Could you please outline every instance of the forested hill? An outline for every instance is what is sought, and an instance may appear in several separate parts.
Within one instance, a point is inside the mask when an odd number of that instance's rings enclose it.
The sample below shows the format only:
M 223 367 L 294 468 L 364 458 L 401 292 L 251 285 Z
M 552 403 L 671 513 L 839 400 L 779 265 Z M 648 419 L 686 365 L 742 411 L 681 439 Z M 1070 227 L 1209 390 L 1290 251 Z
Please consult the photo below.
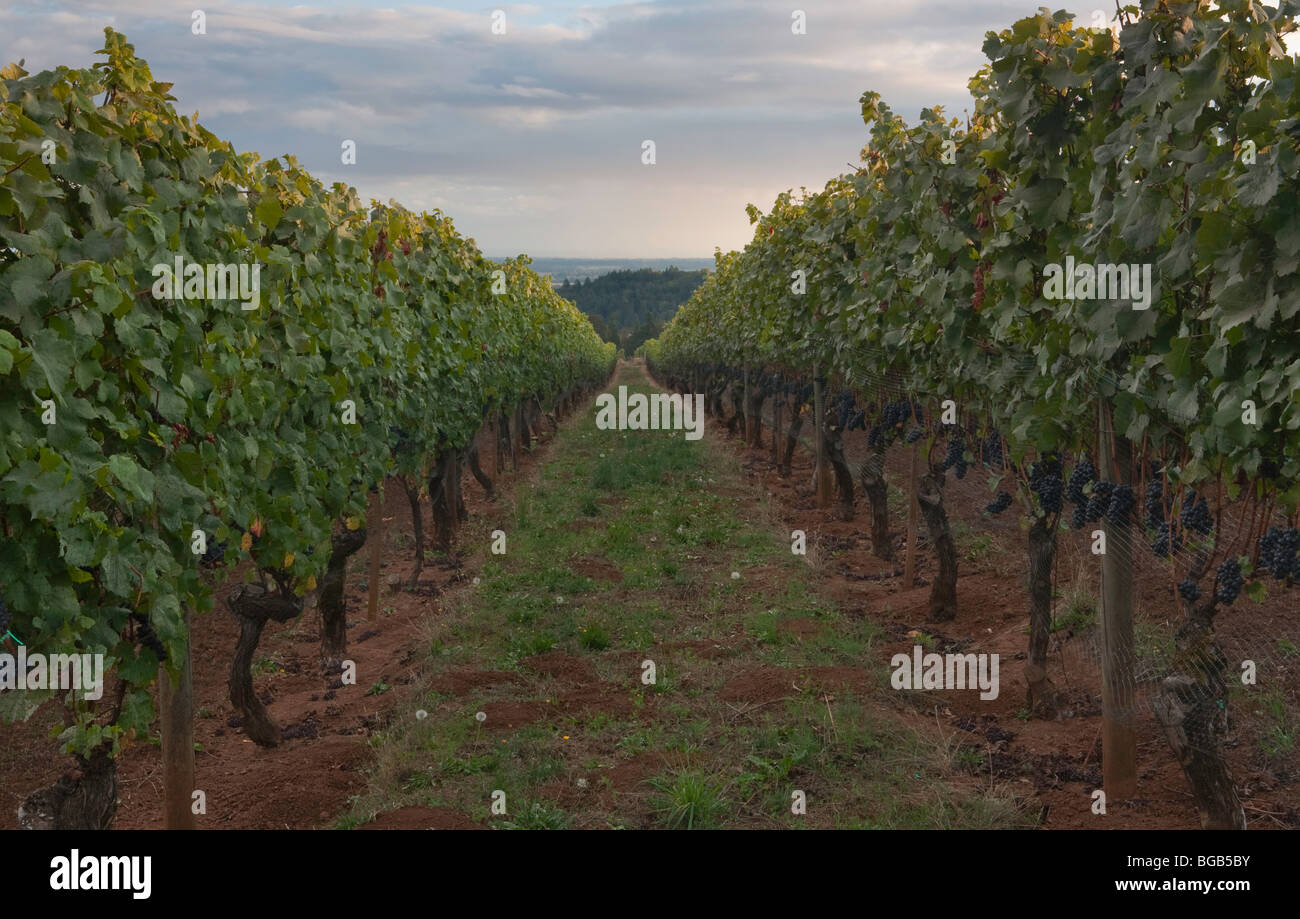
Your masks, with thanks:
M 682 271 L 674 266 L 661 271 L 647 269 L 614 271 L 595 278 L 574 283 L 566 281 L 556 288 L 560 295 L 575 302 L 581 311 L 591 317 L 593 326 L 608 340 L 616 340 L 630 353 L 642 340 L 653 336 L 702 282 L 708 273 L 704 270 Z

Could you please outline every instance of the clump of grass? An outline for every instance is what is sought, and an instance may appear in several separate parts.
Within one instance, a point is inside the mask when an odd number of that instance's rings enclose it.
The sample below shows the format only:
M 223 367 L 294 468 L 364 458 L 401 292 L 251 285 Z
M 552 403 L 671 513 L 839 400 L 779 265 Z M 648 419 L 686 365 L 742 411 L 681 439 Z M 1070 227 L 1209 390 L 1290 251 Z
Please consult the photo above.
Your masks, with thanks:
M 591 651 L 601 651 L 607 649 L 612 641 L 610 634 L 601 623 L 593 621 L 579 627 L 579 643 L 585 649 Z
M 561 809 L 538 802 L 533 802 L 512 819 L 497 822 L 493 826 L 508 830 L 560 830 L 568 828 L 572 818 Z
M 654 811 L 663 826 L 669 829 L 718 829 L 726 810 L 725 785 L 716 778 L 695 770 L 682 770 L 671 776 L 660 776 L 648 781 L 657 793 L 653 805 Z

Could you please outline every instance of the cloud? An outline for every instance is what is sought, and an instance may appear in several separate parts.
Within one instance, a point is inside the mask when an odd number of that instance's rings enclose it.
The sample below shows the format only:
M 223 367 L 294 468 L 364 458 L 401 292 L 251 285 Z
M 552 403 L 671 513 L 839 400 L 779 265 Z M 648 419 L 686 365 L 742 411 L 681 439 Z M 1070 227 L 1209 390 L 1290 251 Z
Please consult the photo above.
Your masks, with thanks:
M 48 0 L 41 6 L 0 8 L 0 59 L 27 58 L 28 70 L 92 64 L 106 24 L 126 34 L 160 80 L 173 82 L 179 110 L 198 111 L 205 125 L 240 148 L 270 155 L 291 152 L 324 180 L 354 183 L 362 195 L 443 209 L 486 248 L 591 256 L 708 255 L 716 245 L 735 248 L 750 238 L 744 203 L 765 207 L 786 187 L 818 187 L 847 168 L 866 140 L 857 98 L 872 88 L 907 118 L 936 103 L 956 114 L 967 105 L 966 81 L 982 64 L 982 35 L 1032 12 L 1022 0 L 799 0 L 807 15 L 807 35 L 793 35 L 789 0 L 683 0 L 597 4 L 499 4 L 507 12 L 505 35 L 491 33 L 491 4 L 468 0 L 447 6 L 344 0 L 317 3 L 239 2 L 207 7 L 207 35 L 191 35 L 190 9 L 167 0 Z M 652 168 L 639 163 L 642 140 L 655 139 L 660 159 Z M 357 142 L 357 165 L 342 167 L 339 144 L 346 138 Z

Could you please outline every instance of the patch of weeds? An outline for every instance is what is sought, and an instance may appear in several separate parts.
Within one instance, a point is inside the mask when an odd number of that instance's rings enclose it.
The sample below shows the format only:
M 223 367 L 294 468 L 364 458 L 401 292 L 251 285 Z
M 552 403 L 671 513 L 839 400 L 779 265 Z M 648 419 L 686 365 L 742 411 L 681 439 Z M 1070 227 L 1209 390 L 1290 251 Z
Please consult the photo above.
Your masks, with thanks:
M 585 649 L 591 651 L 601 651 L 607 649 L 611 643 L 611 637 L 609 633 L 601 623 L 594 621 L 578 628 L 578 636 L 579 644 Z
M 759 613 L 752 617 L 748 626 L 748 631 L 758 642 L 766 644 L 778 644 L 780 637 L 779 626 L 779 613 L 774 608 Z
M 549 806 L 540 802 L 532 802 L 513 818 L 493 823 L 495 827 L 507 830 L 563 830 L 570 826 L 572 818 L 559 808 Z
M 724 784 L 717 778 L 696 770 L 682 770 L 674 774 L 658 776 L 648 781 L 657 793 L 652 803 L 652 809 L 661 824 L 668 829 L 715 829 L 720 827 L 727 808 Z

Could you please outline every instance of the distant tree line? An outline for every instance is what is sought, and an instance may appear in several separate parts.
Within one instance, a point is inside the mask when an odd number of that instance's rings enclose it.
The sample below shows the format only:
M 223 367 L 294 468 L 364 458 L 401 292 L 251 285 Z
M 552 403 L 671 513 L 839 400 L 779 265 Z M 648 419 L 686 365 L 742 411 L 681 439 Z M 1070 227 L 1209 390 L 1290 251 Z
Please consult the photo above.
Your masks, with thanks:
M 606 341 L 613 342 L 631 355 L 642 342 L 658 335 L 664 324 L 689 297 L 707 276 L 707 270 L 683 271 L 674 266 L 661 271 L 652 269 L 620 270 L 574 283 L 566 279 L 557 289 L 560 295 L 575 302 L 581 311 L 587 315 L 598 334 Z

